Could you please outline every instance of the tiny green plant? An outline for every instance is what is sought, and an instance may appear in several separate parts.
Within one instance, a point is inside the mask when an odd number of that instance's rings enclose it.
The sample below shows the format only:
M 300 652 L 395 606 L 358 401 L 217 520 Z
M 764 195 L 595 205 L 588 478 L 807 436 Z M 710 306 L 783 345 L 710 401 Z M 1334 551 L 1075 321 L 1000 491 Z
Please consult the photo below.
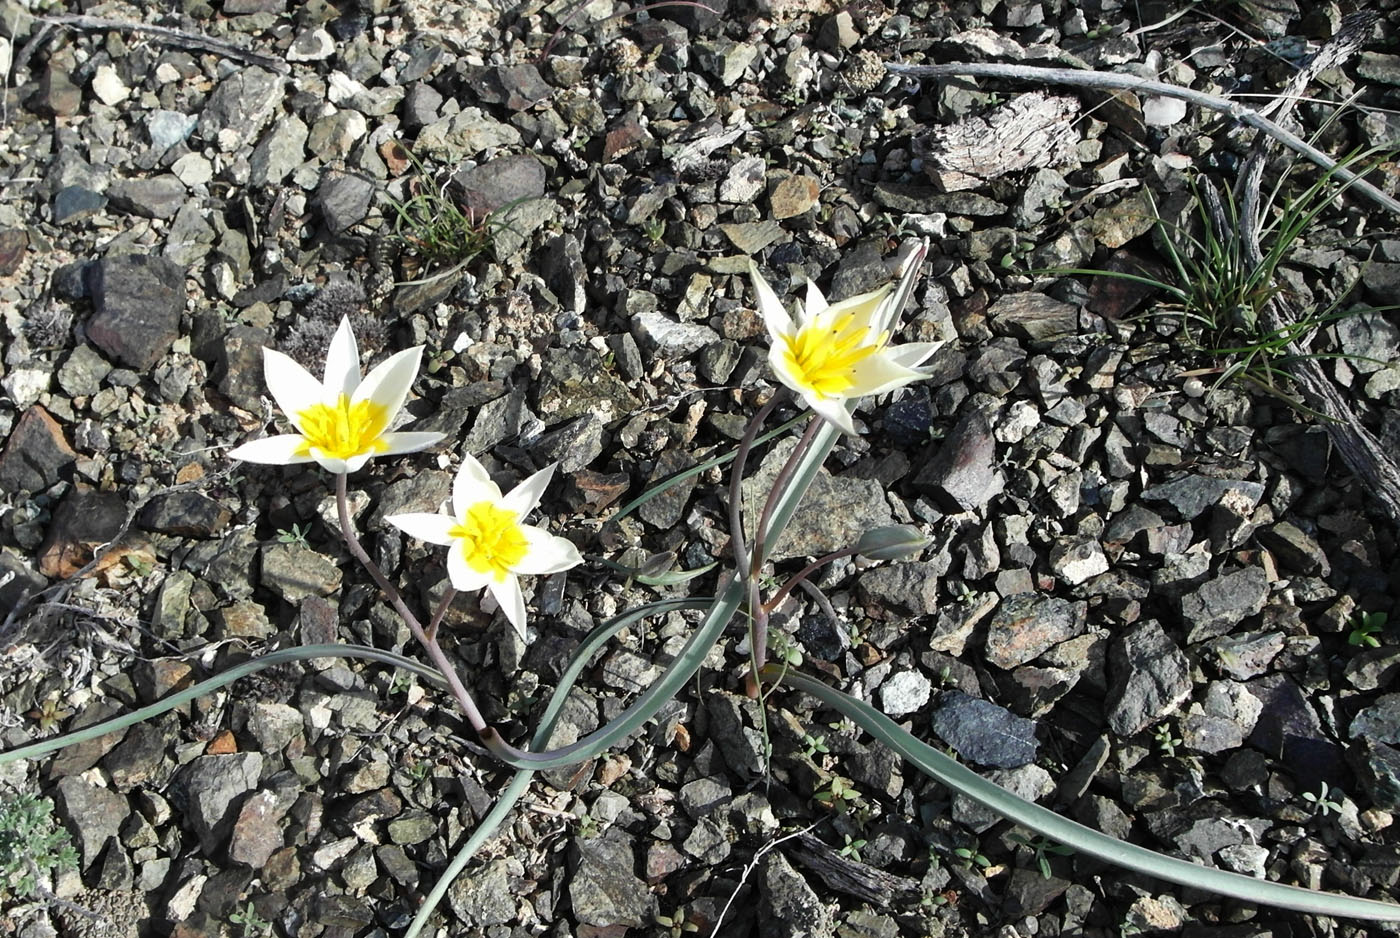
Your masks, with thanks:
M 52 871 L 72 870 L 77 868 L 77 854 L 72 845 L 67 831 L 57 826 L 52 816 L 53 801 L 25 792 L 8 799 L 0 799 L 0 865 L 0 900 L 26 899 L 45 892 L 43 881 Z
M 1181 745 L 1183 741 L 1180 737 L 1176 736 L 1170 723 L 1164 721 L 1154 735 L 1154 739 L 1159 749 L 1168 757 L 1174 757 L 1176 753 L 1176 748 Z
M 229 914 L 229 923 L 240 927 L 240 938 L 251 938 L 268 933 L 271 927 L 271 923 L 261 917 L 252 902 L 247 902 L 241 909 L 237 909 Z
M 816 802 L 839 813 L 844 813 L 854 806 L 861 798 L 859 791 L 854 787 L 854 783 L 849 779 L 839 775 L 832 775 L 826 786 L 816 792 L 812 797 Z
M 1050 856 L 1065 856 L 1074 854 L 1073 849 L 1065 845 L 1056 843 L 1041 835 L 1029 838 L 1019 834 L 1011 834 L 1009 839 L 1032 850 L 1036 864 L 1043 878 L 1048 879 L 1052 878 Z
M 1350 646 L 1377 648 L 1381 646 L 1379 635 L 1387 624 L 1388 618 L 1387 614 L 1383 612 L 1357 612 L 1353 621 L 1353 626 L 1348 635 L 1347 641 Z
M 47 733 L 62 721 L 73 715 L 73 711 L 63 706 L 61 697 L 57 694 L 52 694 L 35 707 L 28 715 L 37 721 L 40 731 Z
M 656 923 L 666 930 L 663 934 L 671 938 L 682 938 L 686 935 L 698 933 L 701 925 L 693 921 L 689 920 L 683 908 L 669 915 L 657 913 L 655 917 Z
M 414 168 L 414 177 L 408 181 L 408 197 L 403 201 L 386 199 L 393 216 L 393 237 L 428 270 L 466 263 L 491 247 L 496 233 L 506 226 L 505 216 L 514 208 L 513 204 L 496 211 L 480 215 L 470 208 L 464 208 L 449 190 L 451 183 L 439 185 L 419 157 L 404 149 Z
M 991 861 L 983 854 L 979 852 L 979 847 L 975 844 L 971 847 L 959 847 L 952 850 L 953 855 L 965 869 L 974 869 L 985 870 L 991 867 Z
M 819 754 L 828 754 L 830 750 L 827 746 L 824 735 L 813 735 L 809 733 L 804 733 L 803 740 L 804 749 L 803 754 L 806 759 L 814 759 Z
M 1340 789 L 1331 788 L 1323 781 L 1316 792 L 1304 791 L 1301 796 L 1303 800 L 1311 804 L 1314 816 L 1326 817 L 1333 812 L 1342 812 L 1342 804 L 1338 799 L 1342 797 Z
M 867 840 L 862 838 L 853 839 L 848 835 L 843 835 L 845 843 L 838 851 L 838 855 L 860 862 L 862 858 L 860 852 L 867 844 Z
M 297 523 L 293 523 L 290 529 L 277 529 L 277 540 L 279 544 L 299 546 L 303 548 L 310 548 L 307 536 L 311 529 L 309 524 L 304 528 Z
M 659 246 L 663 241 L 666 229 L 666 225 L 664 220 L 656 216 L 652 216 L 642 223 L 642 231 L 647 240 L 653 246 Z

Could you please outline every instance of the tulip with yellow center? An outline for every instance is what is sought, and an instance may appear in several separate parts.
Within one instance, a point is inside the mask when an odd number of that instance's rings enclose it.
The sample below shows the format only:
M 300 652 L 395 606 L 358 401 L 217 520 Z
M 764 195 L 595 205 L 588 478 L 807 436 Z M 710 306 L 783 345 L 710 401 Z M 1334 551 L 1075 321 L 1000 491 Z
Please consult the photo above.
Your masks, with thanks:
M 329 346 L 323 380 L 318 380 L 288 355 L 264 347 L 265 379 L 269 392 L 297 432 L 268 437 L 243 444 L 230 452 L 230 457 L 257 463 L 285 465 L 315 461 L 331 473 L 343 474 L 356 471 L 371 457 L 415 452 L 439 442 L 445 434 L 430 432 L 395 432 L 391 428 L 419 371 L 422 345 L 396 353 L 361 378 L 358 347 L 347 317 L 341 322 Z
M 466 592 L 487 588 L 521 638 L 525 637 L 526 611 L 518 577 L 522 575 L 544 575 L 567 570 L 583 561 L 576 547 L 568 540 L 522 522 L 536 508 L 555 470 L 554 464 L 536 472 L 504 496 L 480 463 L 468 454 L 454 479 L 450 513 L 412 513 L 389 516 L 385 520 L 417 539 L 449 547 L 447 569 L 453 588 Z
M 792 317 L 752 263 L 750 273 L 770 340 L 769 362 L 778 380 L 798 394 L 813 411 L 846 433 L 856 434 L 850 411 L 854 399 L 889 391 L 928 376 L 918 369 L 943 343 L 909 343 L 895 346 L 888 344 L 895 320 L 908 297 L 927 248 L 923 244 L 907 262 L 900 283 L 830 304 L 818 288 L 809 281 L 805 308 Z

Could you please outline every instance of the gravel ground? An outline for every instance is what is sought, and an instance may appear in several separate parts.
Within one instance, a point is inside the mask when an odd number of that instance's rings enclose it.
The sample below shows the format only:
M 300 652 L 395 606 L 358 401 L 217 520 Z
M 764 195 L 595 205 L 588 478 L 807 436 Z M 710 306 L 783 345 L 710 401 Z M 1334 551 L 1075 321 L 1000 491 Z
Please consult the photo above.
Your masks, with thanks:
M 729 451 L 773 386 L 747 270 L 752 257 L 783 297 L 812 281 L 836 299 L 881 286 L 917 239 L 932 244 L 899 340 L 947 340 L 924 383 L 863 406 L 774 556 L 778 578 L 878 524 L 916 524 L 931 543 L 904 562 L 830 565 L 776 630 L 809 672 L 865 700 L 1007 788 L 1117 837 L 1214 866 L 1316 888 L 1399 901 L 1400 733 L 1397 518 L 1288 381 L 1230 380 L 1257 309 L 1239 302 L 1211 329 L 1172 310 L 1170 291 L 1065 269 L 1137 271 L 1186 287 L 1210 268 L 1173 273 L 1207 188 L 1237 181 L 1257 133 L 1215 112 L 1154 94 L 891 73 L 886 64 L 988 62 L 1100 70 L 1168 82 L 1265 110 L 1310 56 L 1353 27 L 1358 41 L 1314 81 L 1285 124 L 1335 157 L 1400 141 L 1400 3 L 991 0 L 958 3 L 705 0 L 634 12 L 602 0 L 519 4 L 370 0 L 23 3 L 0 1 L 0 58 L 8 77 L 0 120 L 0 745 L 7 748 L 103 720 L 272 649 L 339 639 L 417 654 L 407 630 L 340 544 L 328 477 L 316 468 L 233 464 L 227 449 L 277 427 L 261 376 L 264 345 L 315 366 L 340 318 L 351 317 L 368 365 L 414 343 L 427 346 L 410 405 L 414 428 L 447 434 L 437 450 L 373 463 L 351 479 L 357 524 L 371 553 L 418 608 L 432 608 L 447 583 L 442 554 L 401 536 L 384 517 L 439 506 L 461 453 L 476 454 L 505 486 L 558 461 L 538 522 L 578 543 L 586 564 L 533 582 L 529 638 L 467 596 L 448 609 L 443 643 L 506 736 L 524 740 L 570 654 L 597 622 L 655 597 L 714 591 L 715 570 L 683 586 L 651 585 L 601 562 L 683 572 L 728 559 L 728 497 L 717 469 L 678 485 L 618 523 L 609 516 L 650 484 Z M 1110 936 L 1164 932 L 1228 937 L 1395 934 L 1396 930 L 1250 907 L 1055 851 L 922 776 L 810 699 L 779 689 L 763 709 L 743 695 L 744 638 L 726 634 L 696 681 L 639 736 L 583 766 L 544 773 L 449 895 L 435 926 L 447 936 Z M 43 758 L 0 765 L 0 802 L 43 795 L 77 863 L 0 894 L 0 935 L 398 935 L 508 778 L 436 689 L 372 663 L 328 658 L 262 672 L 154 719 Z M 1400 221 L 1356 189 L 1320 206 L 1277 269 L 1281 297 L 1312 315 L 1340 312 L 1299 339 L 1384 461 L 1400 440 Z M 555 739 L 587 734 L 656 680 L 699 619 L 677 611 L 623 632 L 584 676 Z M 1276 206 L 1303 204 L 1321 169 L 1272 156 L 1263 178 Z M 795 436 L 756 453 L 747 498 L 771 481 Z M 1392 160 L 1366 176 L 1393 197 L 1400 177 Z M 4 862 L 44 859 L 27 837 Z

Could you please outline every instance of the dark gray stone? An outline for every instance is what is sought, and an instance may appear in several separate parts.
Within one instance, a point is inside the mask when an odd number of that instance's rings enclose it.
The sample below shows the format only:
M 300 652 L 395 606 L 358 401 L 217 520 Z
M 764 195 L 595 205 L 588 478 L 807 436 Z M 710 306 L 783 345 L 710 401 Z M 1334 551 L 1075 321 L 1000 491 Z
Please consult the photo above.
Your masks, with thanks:
M 92 784 L 77 775 L 62 778 L 57 786 L 55 802 L 59 818 L 69 830 L 79 851 L 81 867 L 85 869 L 96 859 L 109 839 L 117 836 L 130 811 L 126 798 L 110 789 Z
M 151 218 L 166 219 L 174 217 L 187 200 L 186 186 L 174 174 L 163 174 L 148 178 L 114 180 L 105 193 L 114 206 L 128 212 Z
M 1138 624 L 1112 643 L 1110 653 L 1109 726 L 1120 736 L 1134 735 L 1175 710 L 1190 696 L 1192 689 L 1189 661 L 1157 622 L 1149 620 Z
M 477 166 L 459 171 L 453 178 L 464 191 L 467 208 L 480 219 L 513 203 L 543 197 L 545 190 L 546 172 L 538 159 L 529 154 L 513 154 L 489 160 Z
M 1250 692 L 1262 702 L 1262 711 L 1248 742 L 1289 767 L 1290 775 L 1336 786 L 1344 783 L 1341 748 L 1330 739 L 1310 701 L 1293 677 L 1286 674 L 1269 674 L 1244 684 Z
M 321 212 L 328 230 L 334 234 L 341 234 L 365 218 L 375 190 L 375 184 L 370 180 L 361 176 L 329 169 L 323 174 L 315 194 L 315 202 Z
M 1359 712 L 1350 724 L 1348 735 L 1353 739 L 1366 738 L 1389 744 L 1400 743 L 1400 694 L 1386 694 L 1377 699 L 1374 703 Z
M 946 691 L 940 696 L 932 718 L 932 728 L 935 734 L 966 760 L 988 766 L 1000 768 L 1014 768 L 1034 761 L 1038 745 L 1034 733 L 1034 722 L 1015 715 L 994 703 L 967 695 L 959 691 Z
M 933 564 L 912 562 L 908 563 L 893 563 L 863 572 L 858 581 L 858 587 L 873 614 L 894 618 L 928 615 L 937 611 L 937 588 L 941 573 Z
M 1315 539 L 1290 522 L 1281 521 L 1267 527 L 1260 528 L 1255 535 L 1260 544 L 1272 552 L 1278 559 L 1284 572 L 1327 577 L 1331 571 L 1327 556 Z
M 930 494 L 948 511 L 957 512 L 980 510 L 1005 488 L 1005 479 L 997 464 L 996 449 L 988 416 L 982 408 L 971 407 L 943 440 L 929 445 L 933 455 L 912 482 L 917 488 Z
M 109 255 L 94 263 L 88 274 L 95 311 L 87 326 L 87 337 L 112 360 L 141 372 L 149 370 L 168 350 L 178 336 L 180 319 L 185 307 L 185 271 L 165 258 L 146 255 Z
M 242 797 L 257 786 L 263 763 L 263 754 L 256 752 L 244 752 L 227 755 L 207 755 L 198 757 L 177 773 L 171 794 L 177 806 L 183 809 L 185 819 L 200 838 L 202 849 L 206 855 L 212 855 L 222 844 L 233 826 Z
M 207 99 L 198 119 L 198 130 L 202 137 L 211 142 L 217 141 L 222 149 L 231 151 L 252 143 L 274 112 L 283 95 L 283 78 L 275 73 L 256 67 L 245 67 L 224 78 Z
M 656 909 L 656 901 L 645 881 L 634 874 L 635 860 L 632 850 L 632 839 L 623 832 L 614 830 L 600 837 L 590 839 L 574 838 L 570 852 L 569 895 L 575 920 L 584 925 L 637 928 L 651 925 Z
M 107 203 L 107 197 L 100 193 L 84 187 L 75 185 L 62 187 L 54 194 L 51 205 L 53 221 L 57 224 L 83 221 L 94 216 L 103 210 Z
M 170 493 L 154 498 L 143 508 L 140 517 L 140 524 L 149 530 L 189 537 L 211 537 L 223 532 L 231 517 L 231 512 L 219 501 L 199 492 L 183 491 Z
M 41 491 L 59 482 L 78 456 L 66 441 L 62 428 L 44 408 L 36 404 L 25 411 L 12 431 L 0 456 L 0 488 L 11 493 Z
M 1262 568 L 1252 566 L 1215 577 L 1180 599 L 1182 619 L 1189 625 L 1186 641 L 1190 644 L 1230 632 L 1245 619 L 1260 612 L 1269 595 L 1269 584 L 1267 575 Z
M 1208 508 L 1227 500 L 1251 509 L 1257 505 L 1263 494 L 1263 485 L 1257 482 L 1219 479 L 1198 475 L 1189 475 L 1172 482 L 1159 485 L 1144 490 L 1141 497 L 1145 500 L 1166 502 L 1176 509 L 1184 521 L 1193 520 Z
M 780 852 L 775 850 L 765 854 L 759 874 L 759 896 L 758 911 L 761 933 L 768 938 L 832 938 L 834 923 L 826 904 Z
M 993 302 L 987 312 L 991 325 L 999 332 L 1035 342 L 1046 341 L 1065 335 L 1075 334 L 1078 327 L 1078 307 L 1051 298 L 1041 293 L 1029 292 L 1003 295 Z

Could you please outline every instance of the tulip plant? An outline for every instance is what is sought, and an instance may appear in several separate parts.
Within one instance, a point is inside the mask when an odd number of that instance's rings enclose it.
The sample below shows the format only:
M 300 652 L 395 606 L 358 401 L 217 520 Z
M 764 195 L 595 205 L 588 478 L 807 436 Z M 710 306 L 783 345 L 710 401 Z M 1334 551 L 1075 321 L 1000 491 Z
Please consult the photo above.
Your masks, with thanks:
M 745 528 L 739 487 L 751 448 L 787 430 L 762 431 L 779 398 L 777 394 L 755 414 L 735 452 L 675 477 L 620 510 L 618 518 L 679 479 L 733 459 L 728 502 L 734 573 L 720 578 L 716 596 L 655 601 L 611 619 L 587 637 L 563 672 L 530 741 L 512 743 L 486 721 L 436 638 L 444 613 L 457 592 L 488 592 L 510 625 L 524 638 L 527 609 L 519 577 L 562 572 L 583 562 L 572 542 L 525 523 L 551 482 L 554 466 L 542 468 L 504 496 L 478 461 L 467 454 L 455 476 L 449 512 L 389 515 L 392 528 L 446 549 L 450 587 L 425 625 L 361 546 L 349 513 L 347 477 L 374 458 L 420 451 L 441 441 L 441 434 L 396 431 L 393 426 L 418 371 L 422 347 L 396 353 L 361 380 L 358 349 L 348 323 L 342 323 L 330 346 L 323 379 L 317 380 L 284 354 L 265 350 L 267 388 L 295 431 L 242 444 L 231 452 L 232 458 L 281 465 L 313 461 L 335 476 L 341 535 L 432 661 L 431 667 L 399 654 L 359 645 L 319 645 L 273 651 L 131 713 L 75 732 L 0 754 L 0 763 L 36 756 L 152 717 L 265 667 L 308 658 L 338 655 L 376 660 L 420 675 L 448 690 L 488 751 L 517 771 L 481 824 L 468 838 L 424 901 L 406 934 L 417 937 L 456 876 L 506 818 L 536 772 L 593 758 L 637 731 L 691 680 L 736 615 L 748 625 L 751 658 L 746 690 L 764 698 L 776 682 L 813 695 L 937 780 L 1063 847 L 1156 877 L 1253 902 L 1332 916 L 1400 922 L 1398 905 L 1277 884 L 1164 856 L 1099 833 L 1009 793 L 908 732 L 872 707 L 792 668 L 790 661 L 766 661 L 768 619 L 791 592 L 826 562 L 859 553 L 874 561 L 916 554 L 927 543 L 914 527 L 896 526 L 869 531 L 852 547 L 815 560 L 764 597 L 761 572 L 799 503 L 840 436 L 857 432 L 851 414 L 863 400 L 925 377 L 920 368 L 937 350 L 937 343 L 891 344 L 927 248 L 919 243 L 906 256 L 898 284 L 832 304 L 811 285 L 804 306 L 791 316 L 769 284 L 751 267 L 752 283 L 770 341 L 768 361 L 777 380 L 811 411 L 803 435 L 777 477 L 753 527 Z M 653 615 L 683 609 L 704 611 L 699 624 L 666 671 L 612 721 L 570 745 L 550 748 L 552 731 L 568 694 L 594 654 L 622 629 Z

